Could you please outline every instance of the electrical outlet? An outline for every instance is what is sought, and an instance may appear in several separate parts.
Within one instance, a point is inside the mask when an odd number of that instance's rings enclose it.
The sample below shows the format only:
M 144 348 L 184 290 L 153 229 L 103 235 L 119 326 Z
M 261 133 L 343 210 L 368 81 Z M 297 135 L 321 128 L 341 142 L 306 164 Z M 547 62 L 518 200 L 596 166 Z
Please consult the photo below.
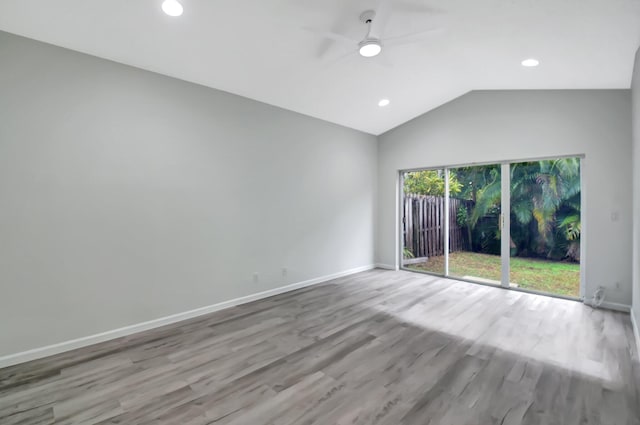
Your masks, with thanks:
M 282 276 L 285 277 L 287 276 L 288 272 L 287 268 L 282 268 Z
M 259 276 L 258 272 L 254 272 L 253 275 L 253 281 L 254 283 L 258 283 L 259 281 Z
M 621 285 L 620 282 L 615 282 L 615 286 L 616 290 L 620 290 L 621 289 Z

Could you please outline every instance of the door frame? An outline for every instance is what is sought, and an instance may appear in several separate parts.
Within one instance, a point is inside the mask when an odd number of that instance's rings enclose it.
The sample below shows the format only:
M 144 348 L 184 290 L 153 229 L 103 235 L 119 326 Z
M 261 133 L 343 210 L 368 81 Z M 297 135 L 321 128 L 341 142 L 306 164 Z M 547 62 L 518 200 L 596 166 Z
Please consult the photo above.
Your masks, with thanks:
M 584 301 L 586 294 L 586 263 L 585 259 L 587 235 L 586 202 L 585 179 L 586 175 L 585 170 L 586 154 L 581 154 L 552 156 L 498 161 L 480 162 L 442 166 L 431 166 L 397 170 L 397 194 L 396 247 L 398 269 L 482 285 L 576 301 Z M 530 162 L 563 158 L 576 158 L 580 160 L 581 219 L 580 252 L 580 282 L 579 297 L 568 296 L 510 286 L 510 182 L 510 167 L 511 163 Z M 501 165 L 501 211 L 500 224 L 502 231 L 501 236 L 501 281 L 499 285 L 449 276 L 449 210 L 450 206 L 449 197 L 449 170 L 461 167 L 470 167 L 484 165 Z M 445 269 L 443 275 L 429 272 L 410 269 L 403 266 L 404 233 L 403 228 L 404 174 L 410 171 L 444 170 L 445 180 L 445 224 L 444 229 Z

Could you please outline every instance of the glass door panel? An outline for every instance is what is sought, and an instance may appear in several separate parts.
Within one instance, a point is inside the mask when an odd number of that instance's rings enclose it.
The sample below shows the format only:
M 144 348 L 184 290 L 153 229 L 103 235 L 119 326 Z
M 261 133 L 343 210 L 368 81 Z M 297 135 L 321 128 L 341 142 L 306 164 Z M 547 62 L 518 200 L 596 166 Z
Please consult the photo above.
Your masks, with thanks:
M 448 270 L 448 276 L 489 284 L 501 285 L 501 229 L 500 225 L 501 203 L 501 164 L 490 164 L 490 165 L 449 168 L 450 182 L 449 186 L 450 208 L 450 234 Z
M 559 159 L 514 163 L 510 164 L 510 284 L 523 289 L 576 298 L 580 296 L 580 259 L 581 201 L 580 158 L 559 158 Z
M 403 194 L 402 207 L 402 224 L 403 238 L 402 267 L 407 269 L 431 273 L 445 276 L 445 270 L 445 173 L 444 169 L 412 171 L 402 173 Z

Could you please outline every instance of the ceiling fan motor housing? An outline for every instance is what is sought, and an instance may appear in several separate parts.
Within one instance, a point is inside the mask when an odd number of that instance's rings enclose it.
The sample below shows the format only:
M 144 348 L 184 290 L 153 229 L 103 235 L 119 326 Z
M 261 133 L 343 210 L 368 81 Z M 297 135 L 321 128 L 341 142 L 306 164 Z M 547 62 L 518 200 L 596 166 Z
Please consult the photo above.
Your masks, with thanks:
M 362 12 L 359 18 L 362 23 L 366 24 L 370 24 L 376 16 L 376 12 L 373 10 L 367 10 L 363 12 Z

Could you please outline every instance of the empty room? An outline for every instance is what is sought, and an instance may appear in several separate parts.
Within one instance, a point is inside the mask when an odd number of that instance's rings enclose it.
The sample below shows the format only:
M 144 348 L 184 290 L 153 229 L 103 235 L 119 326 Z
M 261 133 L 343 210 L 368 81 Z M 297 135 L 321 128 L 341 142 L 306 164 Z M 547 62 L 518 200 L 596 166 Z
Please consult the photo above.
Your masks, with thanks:
M 640 425 L 640 0 L 111 0 L 0 0 L 0 424 L 371 425 Z

